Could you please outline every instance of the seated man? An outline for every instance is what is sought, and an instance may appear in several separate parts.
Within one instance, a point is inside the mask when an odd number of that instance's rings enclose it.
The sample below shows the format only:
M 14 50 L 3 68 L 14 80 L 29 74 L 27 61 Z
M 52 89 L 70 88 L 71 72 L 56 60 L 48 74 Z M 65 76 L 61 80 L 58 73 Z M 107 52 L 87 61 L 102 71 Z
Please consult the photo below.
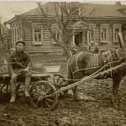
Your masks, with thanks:
M 18 77 L 25 76 L 25 95 L 26 97 L 30 97 L 29 90 L 30 83 L 31 79 L 31 62 L 30 58 L 28 54 L 24 52 L 24 48 L 25 44 L 23 41 L 17 41 L 16 44 L 16 49 L 14 53 L 12 53 L 9 59 L 9 71 L 11 78 L 10 82 L 11 84 L 11 97 L 10 101 L 11 103 L 15 102 L 16 98 L 16 82 Z

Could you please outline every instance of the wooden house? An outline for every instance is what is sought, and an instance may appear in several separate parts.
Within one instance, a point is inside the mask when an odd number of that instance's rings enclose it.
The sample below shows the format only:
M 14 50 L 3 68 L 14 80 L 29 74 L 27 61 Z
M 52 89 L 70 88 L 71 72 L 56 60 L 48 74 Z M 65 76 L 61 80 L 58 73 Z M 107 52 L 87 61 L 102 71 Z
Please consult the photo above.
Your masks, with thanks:
M 83 47 L 90 45 L 88 44 L 93 42 L 98 43 L 100 49 L 106 49 L 114 47 L 119 45 L 118 34 L 118 32 L 122 32 L 124 39 L 125 43 L 126 41 L 126 5 L 120 5 L 122 4 L 118 2 L 115 4 L 100 4 L 82 3 L 78 3 L 78 11 L 77 16 L 72 20 L 74 20 L 72 25 L 71 23 L 71 28 L 75 34 L 74 33 L 71 39 L 71 46 L 75 46 L 73 45 L 79 46 L 83 51 Z M 10 25 L 11 33 L 12 47 L 15 46 L 15 42 L 18 40 L 22 40 L 25 41 L 26 45 L 26 50 L 30 53 L 38 53 L 53 54 L 57 54 L 62 55 L 63 51 L 61 48 L 55 45 L 55 42 L 51 36 L 46 23 L 47 22 L 39 8 L 34 9 L 20 15 L 17 15 L 5 23 L 11 24 Z M 51 22 L 53 27 L 54 27 L 56 37 L 58 38 L 60 37 L 60 33 L 58 32 L 58 28 L 55 22 L 55 13 L 53 10 L 54 4 L 53 2 L 51 3 L 46 3 L 44 6 Z M 93 30 L 93 32 L 84 27 L 85 26 L 84 22 L 86 22 Z

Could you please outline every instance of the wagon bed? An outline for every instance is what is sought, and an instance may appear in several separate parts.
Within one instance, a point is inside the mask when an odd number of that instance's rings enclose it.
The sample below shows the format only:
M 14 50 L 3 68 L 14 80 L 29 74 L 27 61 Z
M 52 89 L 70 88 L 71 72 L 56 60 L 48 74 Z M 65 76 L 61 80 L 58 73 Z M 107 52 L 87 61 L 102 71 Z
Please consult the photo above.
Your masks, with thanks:
M 61 65 L 55 65 L 51 66 L 44 66 L 44 71 L 39 72 L 34 70 L 32 71 L 31 78 L 30 94 L 33 101 L 34 102 L 40 107 L 43 107 L 47 109 L 52 109 L 50 110 L 54 109 L 58 102 L 58 95 L 57 93 L 48 98 L 44 97 L 47 95 L 53 94 L 53 93 L 57 91 L 57 90 L 53 84 L 53 82 L 51 81 L 54 73 L 59 73 Z M 7 71 L 8 70 L 3 70 L 2 72 L 4 73 L 0 73 L 0 96 L 2 93 L 6 93 L 10 92 L 10 80 L 11 78 Z M 24 83 L 25 79 L 25 78 L 20 76 L 17 80 L 17 92 L 23 91 L 24 90 L 20 88 L 23 87 L 22 83 Z M 7 69 L 6 65 L 5 68 Z

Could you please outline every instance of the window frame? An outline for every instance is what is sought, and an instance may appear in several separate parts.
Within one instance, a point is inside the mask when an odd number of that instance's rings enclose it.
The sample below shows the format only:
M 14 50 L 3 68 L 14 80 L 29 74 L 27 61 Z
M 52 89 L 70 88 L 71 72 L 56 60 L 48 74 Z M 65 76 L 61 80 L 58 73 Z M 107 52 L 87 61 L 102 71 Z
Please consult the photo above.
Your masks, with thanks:
M 55 22 L 53 25 L 52 23 L 52 31 L 55 31 L 53 33 L 55 34 L 55 38 L 60 41 L 61 39 L 61 32 L 59 28 Z M 56 43 L 53 38 L 52 36 L 52 44 L 54 44 L 55 46 Z M 59 36 L 59 37 L 58 38 L 58 36 Z
M 32 26 L 32 39 L 33 45 L 42 45 L 43 41 L 43 28 L 42 24 L 34 23 Z M 38 28 L 42 29 L 40 31 L 41 37 L 41 41 L 35 41 L 35 30 Z
M 93 31 L 89 31 L 89 42 L 94 41 L 94 29 Z
M 100 27 L 100 43 L 108 43 L 109 39 L 109 24 L 101 24 Z M 106 29 L 106 38 L 104 38 L 106 39 L 102 38 L 102 29 Z
M 16 42 L 16 41 L 21 40 L 22 40 L 22 30 L 20 26 L 21 25 L 16 24 L 15 25 L 14 24 L 12 28 L 11 26 L 11 34 L 12 38 L 11 36 L 12 42 L 12 46 L 15 46 Z
M 89 24 L 89 27 L 92 28 L 92 31 L 90 30 L 87 31 L 87 42 L 90 43 L 93 41 L 94 43 L 95 39 L 95 34 L 96 24 Z
M 119 24 L 113 24 L 113 43 L 118 43 L 119 41 L 119 39 L 117 39 L 118 37 L 116 39 L 115 34 L 115 29 L 119 29 L 119 32 L 121 32 L 121 26 L 123 25 Z
M 22 30 L 20 26 L 18 24 L 17 29 L 17 40 L 22 40 Z

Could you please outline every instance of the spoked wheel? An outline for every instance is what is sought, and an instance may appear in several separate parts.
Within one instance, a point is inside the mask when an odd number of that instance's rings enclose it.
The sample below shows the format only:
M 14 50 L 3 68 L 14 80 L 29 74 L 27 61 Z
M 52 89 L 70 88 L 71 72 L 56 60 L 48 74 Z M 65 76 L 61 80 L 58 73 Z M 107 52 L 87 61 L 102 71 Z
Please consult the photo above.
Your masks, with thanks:
M 9 92 L 10 85 L 8 84 L 0 84 L 0 92 L 6 93 Z
M 66 80 L 64 76 L 60 74 L 54 74 L 53 77 L 53 84 L 58 88 L 62 87 L 66 85 Z
M 11 95 L 9 91 L 10 87 L 10 85 L 8 84 L 0 84 L 0 103 L 5 103 L 9 102 L 10 98 Z
M 58 102 L 58 95 L 57 93 L 53 94 L 55 91 L 56 93 L 56 89 L 55 87 L 51 82 L 47 81 L 37 81 L 39 82 L 35 82 L 34 85 L 31 86 L 30 91 L 31 97 L 33 98 L 33 102 L 34 102 L 36 103 L 38 107 L 42 107 L 46 109 L 53 110 L 56 106 Z

